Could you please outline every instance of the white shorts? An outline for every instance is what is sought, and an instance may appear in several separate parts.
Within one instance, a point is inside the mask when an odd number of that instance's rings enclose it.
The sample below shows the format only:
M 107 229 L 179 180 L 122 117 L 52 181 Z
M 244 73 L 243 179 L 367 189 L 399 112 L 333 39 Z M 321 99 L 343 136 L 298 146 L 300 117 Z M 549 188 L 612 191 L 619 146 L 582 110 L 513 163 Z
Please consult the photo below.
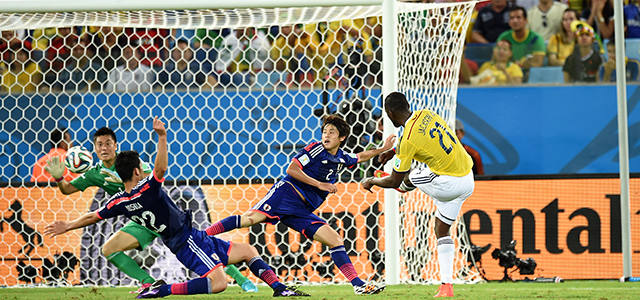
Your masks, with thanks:
M 432 198 L 437 209 L 436 213 L 436 217 L 448 225 L 452 225 L 459 213 L 463 203 L 468 197 L 472 195 L 475 186 L 474 181 L 474 176 L 471 171 L 465 176 L 459 177 L 444 175 L 437 175 L 430 171 L 429 167 L 423 167 L 411 171 L 409 178 L 413 185 L 414 185 Z

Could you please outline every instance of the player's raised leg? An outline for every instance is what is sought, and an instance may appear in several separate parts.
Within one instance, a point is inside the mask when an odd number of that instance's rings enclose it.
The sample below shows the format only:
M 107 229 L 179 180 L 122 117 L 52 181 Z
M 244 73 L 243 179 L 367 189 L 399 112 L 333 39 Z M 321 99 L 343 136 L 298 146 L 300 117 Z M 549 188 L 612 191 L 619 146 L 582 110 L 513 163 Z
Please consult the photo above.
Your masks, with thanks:
M 253 274 L 258 277 L 270 286 L 274 292 L 274 297 L 305 296 L 311 296 L 303 292 L 294 287 L 289 287 L 281 283 L 274 271 L 261 259 L 255 247 L 245 243 L 233 243 L 233 247 L 229 257 L 229 263 L 235 263 L 243 261 L 246 262 Z
M 241 273 L 235 265 L 231 264 L 225 267 L 225 273 L 233 278 L 242 289 L 246 292 L 258 292 L 258 290 L 257 286 Z
M 316 223 L 307 228 L 305 234 L 322 243 L 330 248 L 330 253 L 334 263 L 351 283 L 356 294 L 376 294 L 382 292 L 387 286 L 371 283 L 367 283 L 360 279 L 348 255 L 344 246 L 344 242 L 342 238 L 335 230 L 325 223 L 321 225 Z M 314 229 L 318 230 L 313 233 Z
M 139 240 L 143 241 L 145 247 L 148 243 L 145 238 L 141 237 L 137 238 L 133 235 L 122 230 L 120 230 L 109 238 L 102 248 L 102 254 L 115 266 L 121 271 L 129 276 L 138 280 L 142 286 L 136 293 L 141 292 L 155 282 L 155 279 L 149 275 L 146 271 L 142 270 L 138 264 L 130 257 L 122 252 L 138 248 L 142 248 Z M 149 242 L 155 239 L 156 235 L 151 234 L 150 240 Z M 140 236 L 147 236 L 142 231 Z
M 209 236 L 213 236 L 236 229 L 245 228 L 261 223 L 266 220 L 267 217 L 265 215 L 254 210 L 250 210 L 242 215 L 233 215 L 216 222 L 210 226 L 205 230 Z

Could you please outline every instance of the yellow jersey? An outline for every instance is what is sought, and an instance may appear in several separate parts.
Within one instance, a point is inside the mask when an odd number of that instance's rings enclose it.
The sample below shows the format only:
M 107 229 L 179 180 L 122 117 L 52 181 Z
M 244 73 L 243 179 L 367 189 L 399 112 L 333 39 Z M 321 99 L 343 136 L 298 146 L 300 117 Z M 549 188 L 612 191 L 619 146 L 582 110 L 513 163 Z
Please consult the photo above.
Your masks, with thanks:
M 412 163 L 414 159 L 427 165 L 432 172 L 438 175 L 445 175 L 461 177 L 466 175 L 471 171 L 473 164 L 472 159 L 458 139 L 455 134 L 441 117 L 434 112 L 426 109 L 425 110 L 415 111 L 407 121 L 404 127 L 404 132 L 396 149 L 396 154 L 394 164 L 394 170 L 401 173 L 409 171 Z

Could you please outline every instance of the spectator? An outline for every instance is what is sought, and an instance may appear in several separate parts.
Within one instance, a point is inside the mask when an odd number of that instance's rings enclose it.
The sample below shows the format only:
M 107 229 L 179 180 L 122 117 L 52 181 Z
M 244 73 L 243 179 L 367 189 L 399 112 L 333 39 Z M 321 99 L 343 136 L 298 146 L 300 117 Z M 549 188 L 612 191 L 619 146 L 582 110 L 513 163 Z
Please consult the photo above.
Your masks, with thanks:
M 122 50 L 128 43 L 128 38 L 124 32 L 124 28 L 120 27 L 114 27 L 103 26 L 99 28 L 101 29 L 93 34 L 85 34 L 82 39 L 88 44 L 89 48 L 95 55 L 93 59 L 95 63 L 99 64 L 107 72 L 109 72 L 122 62 L 118 62 L 121 57 Z
M 561 2 L 568 5 L 569 7 L 569 8 L 573 9 L 577 12 L 579 13 L 583 10 L 583 6 L 587 0 L 562 0 Z
M 232 84 L 236 86 L 252 84 L 259 73 L 264 72 L 272 72 L 273 64 L 269 57 L 269 53 L 271 45 L 265 33 L 254 28 L 248 28 L 235 30 L 224 38 L 219 51 L 219 56 L 214 65 L 215 72 L 218 73 L 218 82 L 223 85 L 227 85 Z
M 580 26 L 576 32 L 577 40 L 577 44 L 574 48 L 574 52 L 567 59 L 563 68 L 565 83 L 578 82 L 596 82 L 598 70 L 603 61 L 602 57 L 599 52 L 594 49 L 595 34 L 591 28 L 586 26 Z
M 227 29 L 218 30 L 210 29 L 196 29 L 194 38 L 193 39 L 193 47 L 195 51 L 194 55 L 197 60 L 203 62 L 209 63 L 213 65 L 216 61 L 218 57 L 218 51 L 221 47 L 224 37 L 231 33 L 231 30 Z
M 147 92 L 151 91 L 151 86 L 155 79 L 153 71 L 147 66 L 139 63 L 141 56 L 139 52 L 132 46 L 128 45 L 123 48 L 122 51 L 123 64 L 118 66 L 109 72 L 107 85 L 105 90 L 109 92 L 114 91 L 118 93 L 129 92 L 127 93 Z
M 565 10 L 568 8 L 568 5 L 552 0 L 540 0 L 539 5 L 528 10 L 528 17 L 527 28 L 537 33 L 542 36 L 545 42 L 549 41 L 550 38 L 561 31 L 561 25 Z
M 521 7 L 514 6 L 509 10 L 509 24 L 511 29 L 501 34 L 498 40 L 506 40 L 510 42 L 513 55 L 513 60 L 526 72 L 529 68 L 542 66 L 544 61 L 546 47 L 543 38 L 536 33 L 526 28 L 527 24 L 527 12 Z
M 499 40 L 496 44 L 492 58 L 492 60 L 483 64 L 478 71 L 478 76 L 481 81 L 484 81 L 486 76 L 490 73 L 496 84 L 521 84 L 523 81 L 523 73 L 520 67 L 512 61 L 512 54 L 511 45 L 508 40 Z M 476 80 L 472 80 L 473 84 Z
M 587 4 L 582 12 L 580 19 L 588 23 L 594 29 L 594 33 L 598 34 L 602 39 L 608 39 L 613 36 L 614 28 L 614 20 L 613 3 L 609 0 L 587 0 Z
M 0 60 L 5 62 L 7 64 L 11 62 L 9 53 L 11 50 L 12 46 L 16 45 L 20 45 L 22 47 L 26 49 L 31 49 L 31 42 L 22 40 L 16 35 L 16 31 L 9 30 L 7 31 L 2 31 L 0 41 Z
M 140 63 L 151 68 L 155 68 L 158 69 L 162 67 L 163 59 L 167 57 L 166 51 L 168 42 L 169 30 L 152 28 L 138 28 L 134 29 L 128 28 L 125 30 L 130 42 L 137 46 L 137 51 L 139 51 L 141 55 Z
M 9 58 L 12 62 L 8 65 L 2 74 L 2 81 L 1 90 L 7 92 L 16 94 L 25 93 L 33 93 L 37 91 L 38 87 L 42 80 L 42 73 L 40 67 L 30 59 L 30 55 L 27 49 L 18 44 L 12 47 Z
M 291 79 L 286 79 L 287 83 L 292 82 L 298 84 L 304 82 L 310 69 L 310 62 L 305 53 L 310 41 L 310 35 L 304 29 L 303 25 L 299 24 L 294 26 L 281 26 L 280 33 L 275 40 L 270 52 L 271 59 L 275 62 L 275 71 L 291 76 Z M 305 83 L 312 84 L 313 78 Z
M 55 82 L 58 74 L 64 68 L 67 61 L 71 55 L 72 48 L 78 43 L 78 36 L 73 32 L 73 28 L 69 27 L 64 27 L 62 28 L 57 28 L 57 32 L 49 42 L 48 46 L 45 51 L 46 60 L 40 63 L 40 65 L 45 77 L 45 81 L 49 86 Z
M 629 1 L 629 4 L 624 7 L 624 15 L 627 25 L 626 38 L 640 38 L 640 4 L 636 1 L 634 2 Z
M 311 35 L 311 41 L 308 53 L 312 60 L 313 67 L 316 74 L 316 83 L 320 83 L 319 79 L 324 78 L 331 79 L 327 76 L 331 74 L 342 75 L 348 75 L 344 73 L 352 73 L 348 86 L 355 87 L 362 84 L 362 79 L 360 75 L 366 74 L 368 66 L 365 64 L 371 60 L 373 55 L 370 36 L 354 27 L 352 23 L 349 21 L 340 21 L 312 23 L 305 26 L 305 30 Z M 329 82 L 333 85 L 333 80 Z
M 499 36 L 504 32 L 510 29 L 508 21 L 509 21 L 509 11 L 512 5 L 506 1 L 508 0 L 491 0 L 491 4 L 481 9 L 480 10 L 473 26 L 472 41 L 475 43 L 495 43 Z
M 472 76 L 476 76 L 478 73 L 479 66 L 478 65 L 475 61 L 468 59 L 465 57 L 466 47 L 466 43 L 465 46 L 461 62 L 459 78 L 459 83 L 463 83 L 466 84 L 470 83 L 470 79 Z
M 54 129 L 50 134 L 50 142 L 51 148 L 47 154 L 38 159 L 38 160 L 34 166 L 32 176 L 30 180 L 32 182 L 41 182 L 54 181 L 55 179 L 44 169 L 47 165 L 47 160 L 57 156 L 58 156 L 62 162 L 66 156 L 66 153 L 69 148 L 73 146 L 70 134 L 65 127 L 60 129 Z M 73 180 L 76 176 L 67 169 L 66 168 L 63 178 L 68 181 Z
M 522 7 L 526 10 L 528 11 L 533 8 L 537 6 L 539 6 L 538 5 L 540 1 L 538 0 L 516 0 L 514 1 L 514 5 Z
M 195 59 L 193 51 L 189 46 L 188 40 L 178 40 L 175 47 L 171 50 L 171 61 L 165 63 L 164 68 L 159 75 L 159 83 L 164 84 L 166 89 L 193 89 L 197 90 L 205 87 L 210 90 L 218 83 L 212 73 L 211 64 L 207 63 L 203 63 Z
M 84 43 L 78 43 L 73 47 L 71 56 L 66 62 L 64 69 L 59 72 L 51 88 L 55 90 L 62 90 L 66 92 L 83 92 L 94 88 L 99 88 L 107 79 L 107 73 L 99 64 L 90 60 L 88 50 Z
M 575 42 L 575 32 L 571 30 L 571 23 L 577 20 L 577 12 L 571 8 L 567 8 L 564 13 L 561 25 L 561 31 L 550 38 L 547 50 L 548 62 L 550 66 L 563 66 L 567 57 L 573 53 Z
M 615 44 L 615 40 L 611 40 L 607 43 L 608 61 L 603 64 L 600 68 L 598 74 L 598 81 L 607 82 L 616 82 L 616 54 L 615 52 L 616 48 Z M 627 81 L 637 81 L 640 66 L 637 60 L 630 60 L 625 56 L 626 74 Z
M 466 144 L 462 143 L 462 138 L 463 139 L 465 135 L 464 124 L 460 120 L 456 119 L 455 128 L 455 132 L 458 139 L 462 144 L 467 152 L 471 157 L 473 161 L 472 171 L 474 175 L 485 175 L 482 160 L 480 154 L 474 149 Z

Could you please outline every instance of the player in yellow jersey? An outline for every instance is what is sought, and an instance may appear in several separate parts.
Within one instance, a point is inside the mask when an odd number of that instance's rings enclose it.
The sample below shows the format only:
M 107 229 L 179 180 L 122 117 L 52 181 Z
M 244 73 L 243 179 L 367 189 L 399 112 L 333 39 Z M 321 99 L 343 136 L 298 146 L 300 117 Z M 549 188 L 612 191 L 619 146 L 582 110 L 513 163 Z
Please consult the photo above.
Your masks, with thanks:
M 404 132 L 396 148 L 380 154 L 380 160 L 383 164 L 395 156 L 393 164 L 393 172 L 388 176 L 378 178 L 374 177 L 364 179 L 362 183 L 363 188 L 370 191 L 373 186 L 379 186 L 383 188 L 399 188 L 404 191 L 417 187 L 432 198 L 437 209 L 436 213 L 435 230 L 438 241 L 437 250 L 442 284 L 439 288 L 437 297 L 453 297 L 452 281 L 455 250 L 454 242 L 449 235 L 450 226 L 455 221 L 463 203 L 474 191 L 474 179 L 472 171 L 473 161 L 457 138 L 454 131 L 449 128 L 444 120 L 434 112 L 426 109 L 412 112 L 406 98 L 403 93 L 393 92 L 385 98 L 385 111 L 395 127 L 404 126 Z M 428 166 L 411 170 L 411 164 L 414 159 Z

